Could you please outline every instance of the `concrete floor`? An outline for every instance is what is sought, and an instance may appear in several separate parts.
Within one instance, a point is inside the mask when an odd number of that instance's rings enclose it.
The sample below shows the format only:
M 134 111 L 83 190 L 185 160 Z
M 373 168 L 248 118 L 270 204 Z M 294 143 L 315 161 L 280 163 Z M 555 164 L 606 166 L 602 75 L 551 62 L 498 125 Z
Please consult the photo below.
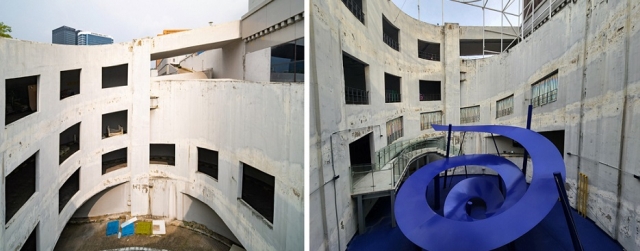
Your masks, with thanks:
M 54 250 L 66 251 L 79 250 L 103 250 L 130 247 L 143 247 L 169 250 L 173 251 L 182 250 L 198 250 L 229 251 L 230 247 L 210 237 L 188 229 L 168 224 L 166 226 L 166 235 L 157 236 L 137 235 L 119 238 L 118 240 L 117 235 L 106 237 L 106 221 L 102 222 L 73 224 L 71 223 L 66 225 L 56 245 Z

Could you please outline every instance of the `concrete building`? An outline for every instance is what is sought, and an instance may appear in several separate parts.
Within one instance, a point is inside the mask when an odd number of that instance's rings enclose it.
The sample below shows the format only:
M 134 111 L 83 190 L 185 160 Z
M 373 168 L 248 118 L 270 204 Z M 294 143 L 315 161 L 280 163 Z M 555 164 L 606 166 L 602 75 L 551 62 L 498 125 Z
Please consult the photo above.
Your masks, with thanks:
M 62 26 L 53 30 L 52 31 L 52 44 L 56 44 L 77 45 L 77 35 L 79 31 L 73 28 L 66 26 Z
M 527 14 L 516 45 L 497 55 L 481 59 L 463 59 L 465 55 L 480 55 L 495 39 L 482 48 L 482 27 L 465 27 L 451 22 L 440 26 L 422 22 L 405 14 L 390 1 L 350 0 L 313 1 L 310 10 L 310 93 L 310 230 L 311 250 L 344 250 L 351 239 L 363 226 L 364 216 L 379 196 L 394 196 L 407 166 L 388 167 L 401 161 L 385 157 L 383 153 L 403 142 L 444 135 L 433 131 L 428 124 L 500 124 L 525 126 L 528 104 L 534 105 L 532 129 L 550 138 L 563 154 L 567 173 L 566 187 L 572 206 L 586 202 L 587 217 L 628 250 L 640 250 L 640 205 L 639 151 L 640 95 L 640 11 L 640 2 L 632 0 L 606 1 L 556 1 L 545 13 Z M 464 153 L 495 153 L 490 135 L 467 133 L 463 149 Z M 507 156 L 516 163 L 523 163 L 522 148 L 515 147 L 511 141 L 498 139 L 501 148 L 516 153 Z M 579 173 L 589 176 L 587 201 L 578 201 L 576 196 Z M 362 177 L 367 177 L 376 184 L 362 183 Z M 454 140 L 458 145 L 463 136 L 456 133 Z M 546 9 L 548 1 L 534 1 Z M 386 175 L 381 183 L 376 177 Z
M 6 126 L 0 132 L 0 195 L 3 201 L 0 213 L 0 250 L 17 250 L 24 246 L 34 246 L 39 250 L 52 250 L 69 219 L 117 216 L 147 216 L 197 222 L 246 250 L 302 250 L 304 242 L 303 213 L 304 190 L 303 165 L 303 84 L 295 82 L 270 82 L 270 45 L 242 33 L 249 17 L 270 16 L 268 26 L 290 21 L 291 28 L 282 27 L 268 36 L 276 41 L 292 41 L 303 31 L 292 29 L 302 22 L 302 1 L 275 0 L 262 3 L 242 20 L 152 38 L 136 39 L 130 42 L 99 46 L 63 46 L 0 38 L 0 56 L 5 66 L 0 69 L 0 95 L 5 101 L 0 104 L 0 122 Z M 225 62 L 212 66 L 213 80 L 199 72 L 151 78 L 150 61 L 208 50 L 218 51 L 205 60 Z M 297 13 L 281 13 L 277 18 L 271 14 L 273 5 L 284 6 Z
M 100 34 L 87 31 L 82 31 L 78 33 L 77 42 L 78 45 L 95 45 L 112 44 L 113 42 L 113 38 L 107 35 Z

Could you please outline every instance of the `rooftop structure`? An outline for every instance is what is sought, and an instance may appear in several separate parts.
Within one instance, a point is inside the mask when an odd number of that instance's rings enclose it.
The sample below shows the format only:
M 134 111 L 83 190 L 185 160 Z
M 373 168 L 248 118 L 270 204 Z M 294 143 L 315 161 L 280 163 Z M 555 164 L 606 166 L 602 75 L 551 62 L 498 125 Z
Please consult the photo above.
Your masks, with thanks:
M 100 34 L 87 31 L 82 31 L 78 33 L 77 44 L 80 45 L 93 45 L 112 44 L 113 42 L 113 38 L 107 35 Z

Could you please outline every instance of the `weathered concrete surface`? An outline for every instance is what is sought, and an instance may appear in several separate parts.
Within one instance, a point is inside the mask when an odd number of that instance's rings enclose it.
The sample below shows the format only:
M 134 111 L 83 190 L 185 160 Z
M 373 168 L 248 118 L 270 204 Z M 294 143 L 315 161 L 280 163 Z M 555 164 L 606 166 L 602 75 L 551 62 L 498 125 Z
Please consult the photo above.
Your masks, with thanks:
M 235 40 L 240 40 L 240 21 L 233 21 L 227 23 L 214 25 L 186 31 L 155 37 L 152 38 L 152 44 L 150 52 L 151 56 L 150 60 L 167 58 L 184 55 L 201 51 L 210 50 L 222 47 Z M 201 34 L 211 34 L 204 36 Z
M 553 72 L 558 70 L 559 84 L 557 101 L 534 109 L 533 129 L 537 131 L 565 130 L 564 158 L 567 169 L 567 188 L 574 206 L 578 171 L 590 177 L 588 216 L 628 250 L 640 249 L 640 195 L 640 183 L 632 175 L 638 173 L 640 130 L 637 126 L 639 115 L 640 67 L 639 2 L 631 0 L 607 1 L 579 1 L 569 4 L 531 35 L 507 52 L 491 58 L 478 60 L 461 60 L 450 50 L 463 50 L 457 46 L 470 29 L 447 23 L 453 32 L 410 18 L 388 1 L 365 1 L 365 25 L 357 20 L 341 1 L 316 1 L 311 4 L 311 77 L 310 192 L 311 250 L 343 250 L 356 231 L 354 203 L 350 196 L 349 169 L 348 144 L 358 139 L 350 133 L 367 127 L 374 132 L 374 149 L 380 149 L 386 145 L 384 128 L 386 121 L 400 116 L 404 118 L 404 140 L 434 132 L 430 130 L 420 131 L 420 112 L 444 111 L 444 123 L 459 123 L 459 108 L 480 104 L 480 124 L 505 124 L 525 126 L 527 105 L 531 102 L 531 85 Z M 342 50 L 369 65 L 365 73 L 370 97 L 370 105 L 346 105 L 344 99 L 344 84 L 342 68 Z M 443 80 L 443 101 L 418 102 L 418 80 Z M 384 104 L 384 72 L 402 77 L 402 103 Z M 400 52 L 393 50 L 381 40 L 383 14 L 400 30 Z M 441 62 L 418 59 L 416 49 L 417 39 L 441 44 Z M 465 153 L 488 152 L 487 135 L 466 135 Z M 496 101 L 514 94 L 514 114 L 496 118 Z M 509 157 L 521 166 L 522 158 Z M 460 77 L 460 72 L 465 72 L 464 82 Z

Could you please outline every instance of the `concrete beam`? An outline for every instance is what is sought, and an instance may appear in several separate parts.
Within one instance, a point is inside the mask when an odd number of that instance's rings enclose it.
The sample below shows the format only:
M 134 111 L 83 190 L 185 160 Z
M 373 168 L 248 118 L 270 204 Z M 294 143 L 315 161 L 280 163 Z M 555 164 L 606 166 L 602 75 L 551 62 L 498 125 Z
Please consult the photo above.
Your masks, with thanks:
M 160 59 L 183 55 L 196 52 L 221 48 L 230 43 L 241 41 L 240 30 L 240 21 L 233 21 L 227 23 L 211 26 L 196 29 L 152 38 L 152 43 L 150 55 L 150 60 Z M 205 36 L 202 34 L 210 34 Z

